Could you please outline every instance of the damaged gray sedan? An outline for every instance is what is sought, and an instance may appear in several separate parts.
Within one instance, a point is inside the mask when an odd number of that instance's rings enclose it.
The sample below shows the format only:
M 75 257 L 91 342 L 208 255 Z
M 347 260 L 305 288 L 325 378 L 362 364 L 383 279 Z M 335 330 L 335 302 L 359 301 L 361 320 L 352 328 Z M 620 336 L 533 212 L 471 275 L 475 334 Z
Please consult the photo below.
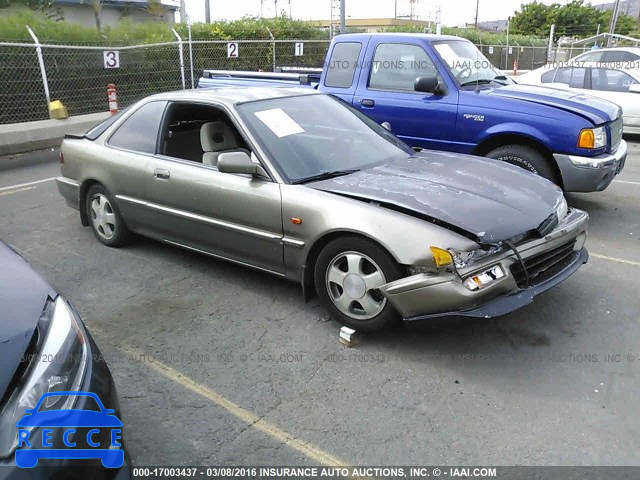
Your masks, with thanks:
M 545 179 L 502 162 L 449 153 L 426 151 L 416 153 L 384 128 L 336 98 L 305 89 L 233 88 L 166 93 L 149 97 L 82 136 L 66 136 L 61 149 L 61 176 L 57 179 L 58 189 L 70 206 L 79 209 L 82 225 L 91 226 L 99 242 L 116 248 L 125 244 L 133 232 L 194 251 L 265 271 L 300 283 L 308 299 L 315 291 L 337 321 L 358 330 L 369 331 L 385 328 L 401 317 L 408 321 L 450 316 L 489 317 L 503 315 L 532 302 L 534 297 L 566 279 L 589 259 L 585 245 L 588 214 L 568 207 L 561 190 Z

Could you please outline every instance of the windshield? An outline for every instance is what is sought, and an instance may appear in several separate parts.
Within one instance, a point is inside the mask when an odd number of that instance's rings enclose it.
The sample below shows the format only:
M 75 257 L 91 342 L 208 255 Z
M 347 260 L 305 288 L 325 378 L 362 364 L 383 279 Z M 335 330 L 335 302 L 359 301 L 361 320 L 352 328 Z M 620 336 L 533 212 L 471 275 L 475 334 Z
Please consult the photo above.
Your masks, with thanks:
M 286 181 L 293 183 L 312 177 L 338 171 L 355 171 L 384 163 L 413 154 L 413 150 L 385 129 L 341 100 L 327 95 L 304 95 L 245 103 L 238 106 L 238 112 Z
M 489 81 L 502 76 L 502 73 L 495 69 L 489 60 L 471 42 L 457 40 L 459 41 L 446 41 L 434 43 L 434 48 L 442 59 L 446 66 L 458 82 L 462 85 L 486 80 Z

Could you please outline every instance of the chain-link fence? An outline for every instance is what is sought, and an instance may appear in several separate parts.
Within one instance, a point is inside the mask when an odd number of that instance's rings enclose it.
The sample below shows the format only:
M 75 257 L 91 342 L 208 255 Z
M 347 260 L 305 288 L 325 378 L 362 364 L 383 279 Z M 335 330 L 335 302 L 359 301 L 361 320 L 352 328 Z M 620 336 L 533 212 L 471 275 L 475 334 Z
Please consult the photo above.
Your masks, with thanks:
M 67 107 L 70 116 L 105 111 L 108 107 L 106 88 L 108 84 L 116 84 L 120 107 L 124 107 L 150 94 L 195 86 L 204 69 L 273 71 L 282 67 L 322 67 L 329 44 L 329 40 L 278 40 L 184 41 L 177 36 L 176 42 L 129 46 L 91 46 L 27 43 L 0 43 L 0 124 L 49 119 L 48 101 L 59 100 Z M 480 45 L 479 48 L 496 67 L 509 71 L 517 60 L 519 70 L 528 70 L 540 67 L 546 62 L 547 47 L 528 45 Z
M 283 66 L 322 67 L 329 44 L 328 40 L 250 40 L 174 42 L 131 46 L 90 46 L 26 43 L 0 43 L 0 124 L 24 122 L 49 118 L 48 101 L 61 100 L 70 115 L 78 115 L 108 110 L 107 84 L 116 84 L 119 104 L 124 107 L 150 94 L 195 86 L 204 69 L 247 70 L 271 71 Z

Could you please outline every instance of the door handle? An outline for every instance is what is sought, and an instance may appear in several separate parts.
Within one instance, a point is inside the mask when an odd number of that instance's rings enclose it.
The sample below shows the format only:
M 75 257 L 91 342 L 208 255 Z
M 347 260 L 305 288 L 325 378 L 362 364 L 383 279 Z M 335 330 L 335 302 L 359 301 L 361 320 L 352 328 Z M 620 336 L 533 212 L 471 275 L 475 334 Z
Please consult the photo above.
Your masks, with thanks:
M 165 169 L 155 169 L 154 172 L 154 177 L 158 179 L 166 180 L 170 179 L 170 171 Z
M 375 105 L 375 101 L 371 99 L 362 99 L 360 102 L 362 106 L 367 107 L 374 107 Z

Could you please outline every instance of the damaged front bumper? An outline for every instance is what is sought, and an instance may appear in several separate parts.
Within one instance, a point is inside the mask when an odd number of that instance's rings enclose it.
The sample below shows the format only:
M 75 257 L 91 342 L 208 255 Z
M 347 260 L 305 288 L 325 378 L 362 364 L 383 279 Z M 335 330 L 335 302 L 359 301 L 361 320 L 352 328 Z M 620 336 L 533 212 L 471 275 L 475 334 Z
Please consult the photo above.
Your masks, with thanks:
M 418 274 L 389 283 L 381 287 L 380 291 L 407 321 L 459 316 L 489 318 L 504 315 L 532 303 L 534 297 L 563 281 L 571 275 L 588 260 L 588 252 L 584 247 L 588 217 L 587 213 L 575 209 L 570 211 L 555 229 L 544 237 L 530 241 L 516 247 L 530 277 L 528 282 L 520 261 L 512 250 L 507 250 L 485 259 L 480 263 L 465 267 L 456 273 L 450 272 L 439 274 Z M 471 290 L 464 285 L 465 280 L 497 266 L 505 274 L 477 290 Z

